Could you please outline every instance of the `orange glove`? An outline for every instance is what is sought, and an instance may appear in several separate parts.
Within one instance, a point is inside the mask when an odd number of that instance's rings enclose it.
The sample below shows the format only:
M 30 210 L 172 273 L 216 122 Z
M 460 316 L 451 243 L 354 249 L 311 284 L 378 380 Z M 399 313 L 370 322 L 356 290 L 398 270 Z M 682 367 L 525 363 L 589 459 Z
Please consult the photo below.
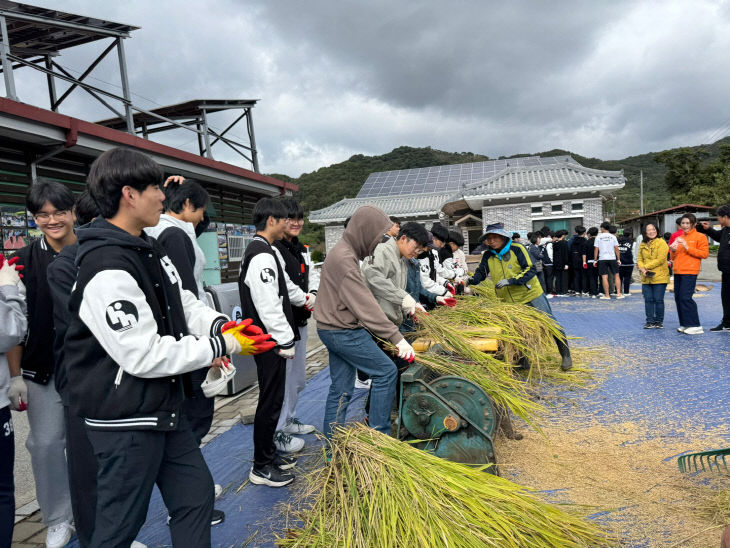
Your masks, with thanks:
M 226 343 L 226 353 L 230 354 L 253 355 L 259 354 L 270 350 L 276 346 L 276 342 L 271 340 L 271 334 L 264 334 L 259 327 L 252 325 L 252 319 L 246 319 L 240 322 L 229 321 L 221 327 L 221 333 Z

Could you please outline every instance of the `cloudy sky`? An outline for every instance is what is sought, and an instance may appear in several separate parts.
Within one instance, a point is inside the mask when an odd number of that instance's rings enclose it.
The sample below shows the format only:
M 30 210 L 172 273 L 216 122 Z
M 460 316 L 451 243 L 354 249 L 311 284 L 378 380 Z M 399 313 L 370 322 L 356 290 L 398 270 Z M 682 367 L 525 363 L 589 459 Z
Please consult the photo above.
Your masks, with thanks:
M 100 2 L 93 0 L 27 0 L 32 4 L 139 26 L 125 43 L 134 103 L 146 109 L 196 98 L 256 98 L 254 120 L 262 172 L 296 175 L 345 160 L 354 154 L 378 155 L 402 145 L 481 153 L 492 157 L 560 148 L 606 159 L 713 141 L 730 133 L 730 3 L 700 1 L 488 2 L 484 1 L 286 0 L 133 0 Z M 46 82 L 26 69 L 17 73 L 20 100 L 47 108 Z M 91 120 L 109 117 L 108 111 L 78 90 L 60 111 Z M 78 73 L 106 46 L 100 43 L 65 51 L 57 62 Z M 89 82 L 114 92 L 119 84 L 115 55 L 98 67 Z M 166 142 L 195 151 L 194 134 L 169 135 Z M 240 163 L 235 154 L 218 144 L 213 150 L 217 159 Z M 218 113 L 210 124 L 224 129 L 231 119 Z

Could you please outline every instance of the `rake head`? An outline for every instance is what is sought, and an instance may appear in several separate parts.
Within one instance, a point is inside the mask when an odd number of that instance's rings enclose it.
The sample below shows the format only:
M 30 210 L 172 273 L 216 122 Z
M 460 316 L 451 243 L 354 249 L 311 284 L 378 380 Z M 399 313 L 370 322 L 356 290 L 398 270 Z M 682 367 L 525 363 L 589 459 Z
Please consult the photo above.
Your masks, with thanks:
M 730 472 L 725 459 L 730 453 L 730 448 L 723 449 L 692 453 L 678 457 L 678 466 L 681 473 L 703 470 L 701 471 Z

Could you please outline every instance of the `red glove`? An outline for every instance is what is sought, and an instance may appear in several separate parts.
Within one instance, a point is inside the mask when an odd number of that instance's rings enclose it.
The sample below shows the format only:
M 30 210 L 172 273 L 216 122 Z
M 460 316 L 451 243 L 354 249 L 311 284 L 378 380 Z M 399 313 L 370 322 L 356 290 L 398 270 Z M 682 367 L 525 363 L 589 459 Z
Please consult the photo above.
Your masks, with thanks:
M 226 341 L 226 348 L 232 353 L 238 353 L 244 355 L 254 355 L 269 351 L 276 346 L 276 342 L 271 339 L 271 334 L 263 334 L 263 332 L 259 327 L 252 325 L 252 319 L 246 319 L 240 322 L 230 321 L 223 325 L 221 329 L 221 333 Z
M 17 256 L 7 260 L 7 264 L 14 267 L 14 269 L 18 272 L 18 276 L 22 279 L 24 275 L 20 273 L 25 267 L 19 264 L 15 264 L 20 260 Z M 1 269 L 6 261 L 4 254 L 0 254 L 0 267 Z
M 451 293 L 451 295 L 455 295 L 456 294 L 456 290 L 452 284 L 447 282 L 445 285 L 446 288 L 449 293 Z
M 441 305 L 449 307 L 455 307 L 457 302 L 455 298 L 453 297 L 446 297 L 440 296 L 436 298 L 436 302 Z
M 583 269 L 587 269 L 588 268 L 587 263 L 583 263 Z

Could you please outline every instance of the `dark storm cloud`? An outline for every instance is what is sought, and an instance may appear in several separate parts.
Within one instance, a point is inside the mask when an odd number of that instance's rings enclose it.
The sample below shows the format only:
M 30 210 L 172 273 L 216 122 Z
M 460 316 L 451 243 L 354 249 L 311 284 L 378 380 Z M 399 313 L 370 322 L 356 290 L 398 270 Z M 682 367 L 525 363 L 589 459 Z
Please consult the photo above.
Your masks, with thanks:
M 343 160 L 355 153 L 379 154 L 403 144 L 482 153 L 492 156 L 562 148 L 607 159 L 701 142 L 730 122 L 726 97 L 730 84 L 730 6 L 708 2 L 498 2 L 454 1 L 430 2 L 249 0 L 93 2 L 89 0 L 40 1 L 45 6 L 141 26 L 126 43 L 134 101 L 145 108 L 197 98 L 261 98 L 254 115 L 263 171 L 294 175 Z M 110 114 L 77 92 L 64 111 L 93 120 Z M 20 99 L 44 106 L 44 79 L 22 76 L 29 81 Z M 98 45 L 65 52 L 58 61 L 79 70 Z M 118 83 L 114 59 L 94 72 L 100 82 Z M 166 137 L 168 143 L 194 150 L 195 136 L 180 134 Z M 223 148 L 215 152 L 221 160 L 237 162 L 236 156 Z M 212 123 L 225 128 L 229 119 L 221 115 Z

